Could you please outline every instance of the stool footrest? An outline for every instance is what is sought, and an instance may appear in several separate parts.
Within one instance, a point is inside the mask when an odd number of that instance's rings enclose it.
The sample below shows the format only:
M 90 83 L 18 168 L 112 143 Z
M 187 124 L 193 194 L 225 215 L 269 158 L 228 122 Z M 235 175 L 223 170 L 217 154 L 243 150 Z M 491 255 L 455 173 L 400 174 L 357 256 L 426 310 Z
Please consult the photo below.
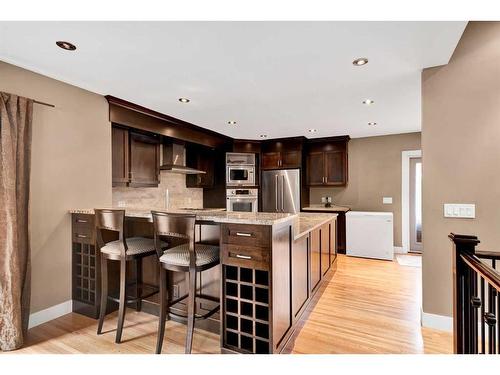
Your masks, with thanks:
M 200 320 L 205 319 L 216 313 L 216 312 L 220 310 L 220 305 L 217 305 L 216 307 L 204 314 L 203 315 L 195 314 L 195 318 L 196 320 Z M 169 312 L 169 316 L 174 316 L 183 320 L 187 320 L 188 317 L 185 315 L 172 312 Z

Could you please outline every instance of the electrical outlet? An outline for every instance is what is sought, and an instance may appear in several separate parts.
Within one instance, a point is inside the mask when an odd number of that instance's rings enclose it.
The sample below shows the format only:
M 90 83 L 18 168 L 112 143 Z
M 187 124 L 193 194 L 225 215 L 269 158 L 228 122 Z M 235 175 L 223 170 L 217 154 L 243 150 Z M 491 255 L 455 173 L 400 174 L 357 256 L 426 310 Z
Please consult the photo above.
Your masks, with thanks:
M 173 297 L 174 299 L 179 298 L 179 286 L 178 284 L 174 284 L 173 287 Z
M 124 207 L 126 206 L 126 202 L 124 201 L 118 201 L 118 206 L 120 207 Z
M 383 197 L 383 204 L 392 204 L 393 202 L 393 201 L 392 197 Z

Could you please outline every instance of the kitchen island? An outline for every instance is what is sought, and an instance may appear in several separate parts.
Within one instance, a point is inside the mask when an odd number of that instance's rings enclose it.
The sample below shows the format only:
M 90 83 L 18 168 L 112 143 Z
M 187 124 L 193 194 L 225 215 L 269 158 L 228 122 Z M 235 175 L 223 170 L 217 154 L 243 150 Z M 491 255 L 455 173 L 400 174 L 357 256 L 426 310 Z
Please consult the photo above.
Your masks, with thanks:
M 293 332 L 299 319 L 327 272 L 335 268 L 336 253 L 335 234 L 336 215 L 328 214 L 245 213 L 214 210 L 177 210 L 169 212 L 196 214 L 196 241 L 219 245 L 221 265 L 202 273 L 199 278 L 199 293 L 220 299 L 220 313 L 207 320 L 197 323 L 197 327 L 221 333 L 221 352 L 262 353 L 279 353 Z M 100 290 L 100 255 L 95 245 L 94 213 L 92 209 L 72 210 L 73 306 L 74 311 L 96 318 L 99 310 Z M 126 236 L 152 236 L 151 208 L 126 208 Z M 144 259 L 142 267 L 143 281 L 153 287 L 158 286 L 158 268 L 155 256 Z M 169 299 L 176 299 L 186 293 L 186 279 L 184 274 L 172 273 L 169 277 Z M 157 294 L 142 303 L 142 311 L 158 314 Z M 212 301 L 200 299 L 196 309 L 203 313 L 214 308 Z M 109 267 L 110 289 L 117 285 L 118 271 Z M 171 307 L 178 312 L 186 310 L 182 301 Z M 135 276 L 132 268 L 126 275 L 132 280 Z

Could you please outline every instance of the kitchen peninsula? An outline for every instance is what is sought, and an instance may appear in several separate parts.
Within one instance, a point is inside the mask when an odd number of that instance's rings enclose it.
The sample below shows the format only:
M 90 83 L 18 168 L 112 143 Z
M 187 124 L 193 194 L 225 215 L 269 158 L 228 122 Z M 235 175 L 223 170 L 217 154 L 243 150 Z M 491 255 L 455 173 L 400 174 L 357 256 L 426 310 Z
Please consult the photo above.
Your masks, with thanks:
M 200 294 L 220 298 L 220 312 L 197 327 L 221 333 L 221 352 L 260 353 L 280 353 L 293 332 L 300 317 L 327 273 L 336 267 L 336 214 L 229 212 L 217 210 L 174 210 L 173 212 L 194 213 L 196 217 L 196 241 L 219 245 L 221 266 L 202 273 L 199 282 Z M 100 254 L 95 244 L 94 209 L 70 210 L 72 216 L 73 310 L 96 319 L 99 310 L 100 290 Z M 130 208 L 126 207 L 126 236 L 152 236 L 151 208 Z M 156 257 L 144 258 L 142 269 L 143 282 L 151 287 L 158 287 L 158 269 Z M 169 300 L 176 299 L 186 292 L 185 275 L 171 274 Z M 158 295 L 142 302 L 142 311 L 158 315 Z M 208 311 L 214 307 L 214 302 L 201 299 L 196 308 L 203 312 Z M 110 267 L 109 276 L 110 289 L 117 285 L 118 271 Z M 186 310 L 182 300 L 170 309 L 181 311 Z M 136 275 L 130 270 L 131 279 Z

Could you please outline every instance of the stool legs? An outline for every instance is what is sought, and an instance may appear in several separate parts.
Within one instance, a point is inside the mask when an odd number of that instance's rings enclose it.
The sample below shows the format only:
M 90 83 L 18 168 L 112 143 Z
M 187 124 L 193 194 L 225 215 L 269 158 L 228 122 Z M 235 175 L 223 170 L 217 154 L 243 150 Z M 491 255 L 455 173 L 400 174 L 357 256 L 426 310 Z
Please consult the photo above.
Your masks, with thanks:
M 142 299 L 138 297 L 140 297 L 140 290 L 142 283 L 142 258 L 138 258 L 136 261 L 136 296 L 138 299 L 136 303 L 136 309 L 137 311 L 141 311 L 142 307 Z
M 162 346 L 163 342 L 166 319 L 167 307 L 168 303 L 167 296 L 167 288 L 168 290 L 167 281 L 167 270 L 160 266 L 160 287 L 159 285 L 160 293 L 159 297 L 160 299 L 160 309 L 158 330 L 156 350 L 156 354 L 161 354 Z
M 121 340 L 126 308 L 126 262 L 123 258 L 120 262 L 120 285 L 119 304 L 118 323 L 116 337 L 115 342 L 120 344 Z
M 101 255 L 101 289 L 100 306 L 99 321 L 98 325 L 97 334 L 102 334 L 102 329 L 104 318 L 106 314 L 107 303 L 108 297 L 108 284 L 107 259 Z
M 194 330 L 195 312 L 196 290 L 196 269 L 192 268 L 189 273 L 189 289 L 188 304 L 187 331 L 185 349 L 185 354 L 190 354 L 192 349 L 192 343 Z

